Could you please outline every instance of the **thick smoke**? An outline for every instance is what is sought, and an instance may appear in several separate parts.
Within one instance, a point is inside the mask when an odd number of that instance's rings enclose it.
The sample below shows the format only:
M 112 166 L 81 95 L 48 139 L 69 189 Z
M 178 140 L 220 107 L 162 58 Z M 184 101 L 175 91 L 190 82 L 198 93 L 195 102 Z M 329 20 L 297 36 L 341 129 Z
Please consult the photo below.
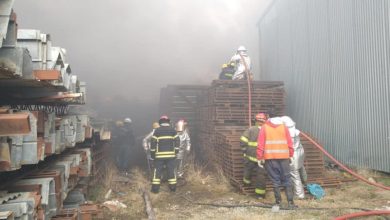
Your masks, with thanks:
M 133 117 L 135 121 L 145 125 L 143 130 L 149 129 L 151 123 L 157 116 L 157 108 L 160 88 L 170 84 L 208 84 L 218 76 L 221 64 L 229 60 L 239 45 L 245 45 L 254 62 L 254 73 L 258 74 L 258 37 L 256 24 L 269 0 L 133 0 L 129 1 L 117 0 L 106 1 L 98 0 L 36 0 L 32 1 L 21 0 L 15 1 L 14 9 L 18 16 L 19 28 L 39 29 L 46 33 L 51 33 L 53 44 L 67 49 L 68 60 L 74 73 L 88 84 L 88 106 L 96 111 L 103 117 L 118 119 L 127 116 Z

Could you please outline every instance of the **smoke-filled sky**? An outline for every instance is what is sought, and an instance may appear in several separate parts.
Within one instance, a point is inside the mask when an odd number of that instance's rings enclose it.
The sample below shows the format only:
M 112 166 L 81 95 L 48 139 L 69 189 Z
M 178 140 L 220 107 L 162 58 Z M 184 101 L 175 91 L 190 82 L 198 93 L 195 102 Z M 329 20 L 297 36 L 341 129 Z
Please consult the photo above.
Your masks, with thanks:
M 245 45 L 252 59 L 254 73 L 258 74 L 258 35 L 256 24 L 266 6 L 270 0 L 114 0 L 107 1 L 95 0 L 15 0 L 14 9 L 18 17 L 19 28 L 38 29 L 46 33 L 51 34 L 53 45 L 67 48 L 67 60 L 71 66 L 73 73 L 79 76 L 81 80 L 87 82 L 87 98 L 90 106 L 97 107 L 105 103 L 114 103 L 119 100 L 137 100 L 141 102 L 157 103 L 160 88 L 170 84 L 208 84 L 219 75 L 221 64 L 229 60 L 239 45 Z

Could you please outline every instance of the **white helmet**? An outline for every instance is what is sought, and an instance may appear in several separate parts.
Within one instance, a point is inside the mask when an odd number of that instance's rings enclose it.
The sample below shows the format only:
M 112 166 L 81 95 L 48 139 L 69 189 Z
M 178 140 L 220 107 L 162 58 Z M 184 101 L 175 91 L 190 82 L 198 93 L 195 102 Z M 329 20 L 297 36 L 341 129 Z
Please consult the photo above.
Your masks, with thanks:
M 132 120 L 129 118 L 125 118 L 124 121 L 124 123 L 130 123 L 128 124 L 132 123 Z
M 247 51 L 245 47 L 243 46 L 239 46 L 237 50 L 237 52 L 243 51 Z

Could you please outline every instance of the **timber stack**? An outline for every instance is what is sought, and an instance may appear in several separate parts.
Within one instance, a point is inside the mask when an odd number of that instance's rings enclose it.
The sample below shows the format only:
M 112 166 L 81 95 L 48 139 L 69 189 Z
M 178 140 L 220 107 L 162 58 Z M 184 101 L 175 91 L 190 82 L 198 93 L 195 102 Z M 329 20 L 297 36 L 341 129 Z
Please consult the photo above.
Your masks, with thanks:
M 196 139 L 197 143 L 193 145 L 197 158 L 204 161 L 211 162 L 222 169 L 224 173 L 231 183 L 246 194 L 253 194 L 255 189 L 251 186 L 244 186 L 243 181 L 243 172 L 244 162 L 242 153 L 239 142 L 241 134 L 249 125 L 249 119 L 253 119 L 254 115 L 260 112 L 271 113 L 278 116 L 285 115 L 285 92 L 283 82 L 275 81 L 252 81 L 248 90 L 248 86 L 247 81 L 214 80 L 210 86 L 190 86 L 170 85 L 164 89 L 164 95 L 161 95 L 160 104 L 161 109 L 161 103 L 174 103 L 166 100 L 176 100 L 176 104 L 171 106 L 177 106 L 180 102 L 180 109 L 188 109 L 185 111 L 191 111 L 191 118 L 188 118 L 189 124 L 193 124 L 195 132 L 191 132 L 191 137 Z M 325 167 L 323 155 L 313 144 L 301 136 L 301 141 L 305 150 L 305 165 L 308 175 L 308 181 L 318 183 L 326 187 L 337 187 L 344 181 L 350 181 L 325 175 Z M 182 90 L 186 88 L 198 88 L 190 94 L 191 98 L 181 93 L 170 93 L 170 95 L 166 92 L 170 86 L 170 90 Z M 165 111 L 160 111 L 160 113 L 171 115 L 178 115 L 177 110 L 170 110 L 165 107 Z M 249 113 L 248 91 L 252 91 L 251 92 L 251 112 Z M 271 183 L 268 179 L 267 187 L 271 187 Z M 186 119 L 185 114 L 180 117 Z M 193 114 L 196 110 L 197 114 Z

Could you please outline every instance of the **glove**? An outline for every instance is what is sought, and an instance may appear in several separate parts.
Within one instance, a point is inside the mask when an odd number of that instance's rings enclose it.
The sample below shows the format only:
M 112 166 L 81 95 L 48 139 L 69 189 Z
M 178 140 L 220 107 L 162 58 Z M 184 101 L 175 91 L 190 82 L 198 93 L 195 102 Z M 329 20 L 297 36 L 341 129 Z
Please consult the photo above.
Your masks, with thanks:
M 264 165 L 265 161 L 263 160 L 258 160 L 258 165 L 260 168 L 264 168 Z
M 292 166 L 294 161 L 294 159 L 295 158 L 291 157 L 289 159 L 289 165 Z

